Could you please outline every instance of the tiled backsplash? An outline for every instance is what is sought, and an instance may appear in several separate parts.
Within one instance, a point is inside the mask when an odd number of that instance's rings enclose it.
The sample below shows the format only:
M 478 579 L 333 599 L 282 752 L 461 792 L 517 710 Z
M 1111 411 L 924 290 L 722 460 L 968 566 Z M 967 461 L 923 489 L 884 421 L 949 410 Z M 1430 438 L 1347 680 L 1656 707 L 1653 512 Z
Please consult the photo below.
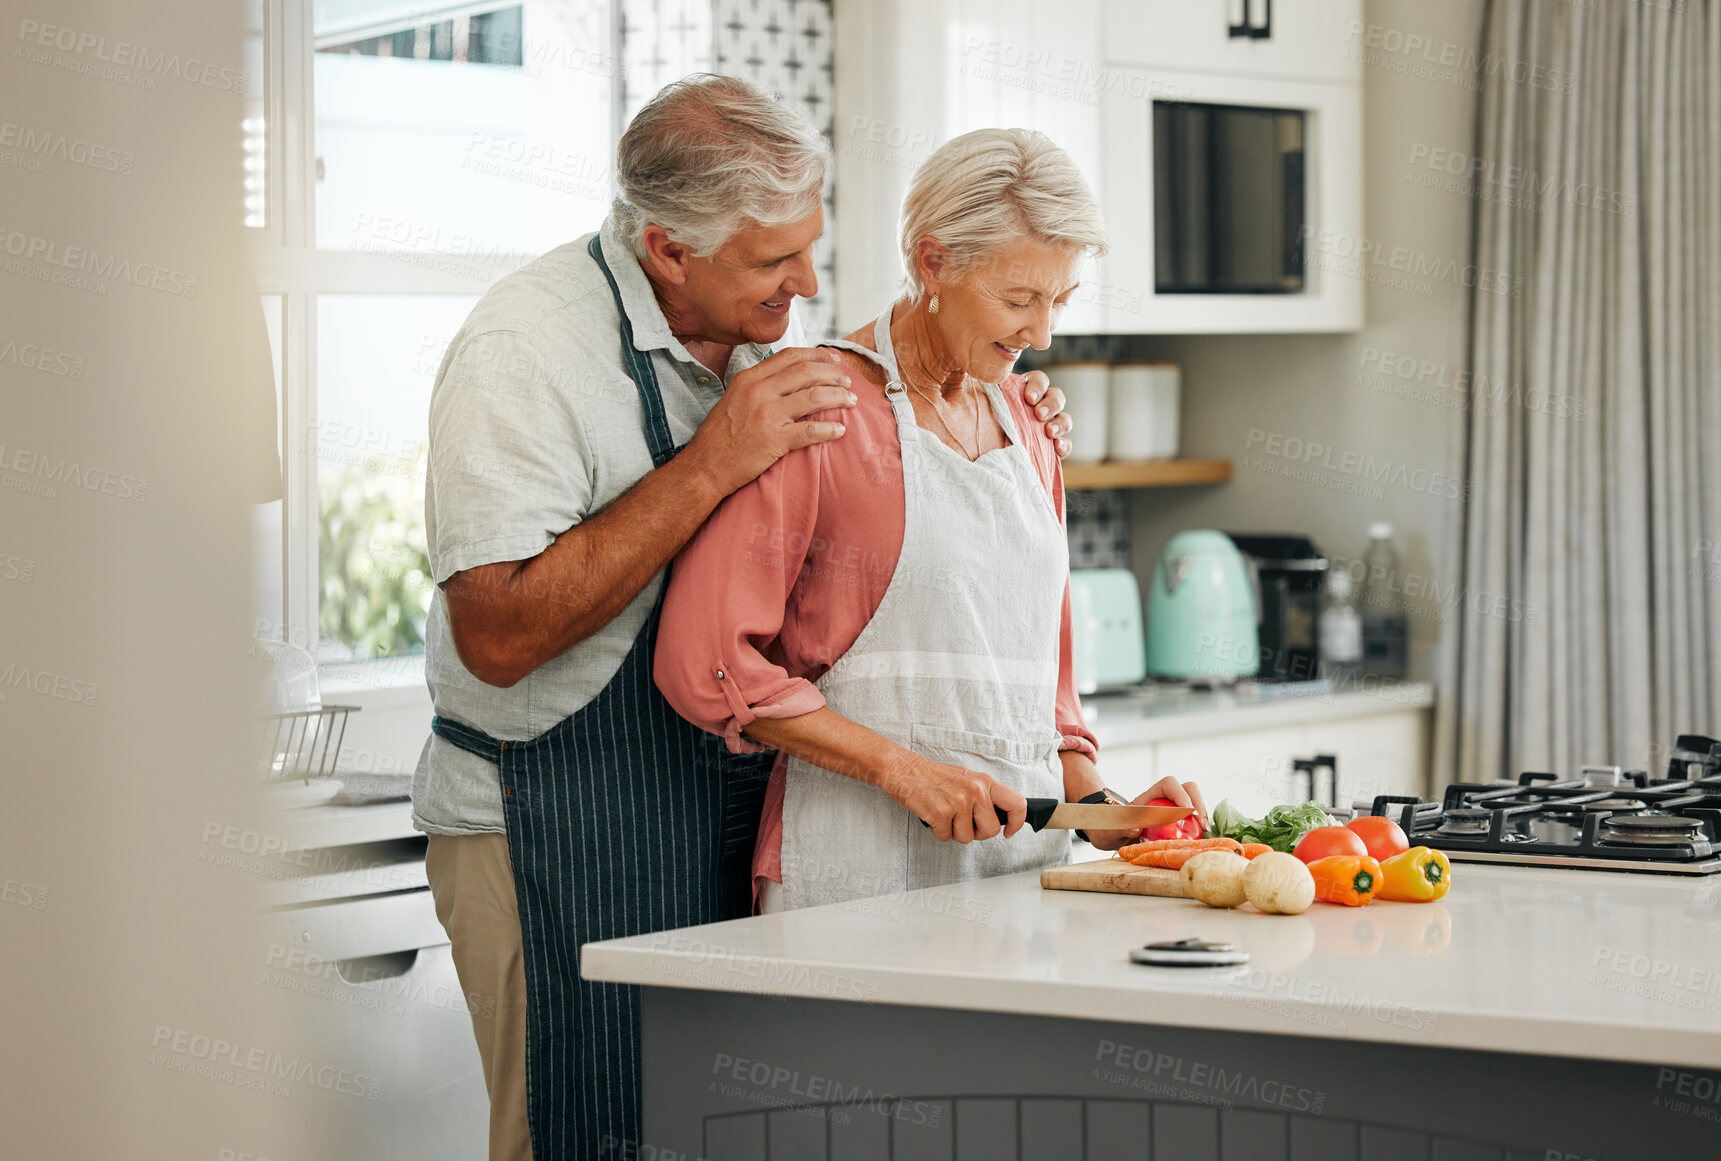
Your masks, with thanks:
M 1066 492 L 1066 519 L 1071 569 L 1130 568 L 1129 492 L 1122 490 L 1093 490 Z
M 629 117 L 661 87 L 691 72 L 711 71 L 745 78 L 802 110 L 829 140 L 832 136 L 833 70 L 831 0 L 622 0 L 624 58 L 627 64 L 623 105 Z M 830 182 L 824 190 L 824 231 L 815 255 L 821 293 L 804 301 L 798 311 L 809 340 L 828 337 L 834 324 L 835 204 Z

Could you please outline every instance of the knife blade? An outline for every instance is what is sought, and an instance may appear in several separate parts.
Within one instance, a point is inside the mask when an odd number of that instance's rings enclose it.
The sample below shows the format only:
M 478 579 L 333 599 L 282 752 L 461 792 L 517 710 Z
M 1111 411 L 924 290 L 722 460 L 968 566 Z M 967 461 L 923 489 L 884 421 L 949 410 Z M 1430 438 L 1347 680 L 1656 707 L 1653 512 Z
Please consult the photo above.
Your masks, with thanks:
M 1028 798 L 1027 822 L 1036 832 L 1044 829 L 1121 830 L 1144 829 L 1177 822 L 1195 813 L 1192 807 L 1065 803 L 1052 799 Z
M 1046 829 L 1117 830 L 1145 829 L 1177 822 L 1195 813 L 1191 807 L 1068 803 L 1051 798 L 1027 798 L 1026 824 L 1036 832 Z M 1007 823 L 1008 815 L 1003 809 L 994 807 L 1000 822 Z

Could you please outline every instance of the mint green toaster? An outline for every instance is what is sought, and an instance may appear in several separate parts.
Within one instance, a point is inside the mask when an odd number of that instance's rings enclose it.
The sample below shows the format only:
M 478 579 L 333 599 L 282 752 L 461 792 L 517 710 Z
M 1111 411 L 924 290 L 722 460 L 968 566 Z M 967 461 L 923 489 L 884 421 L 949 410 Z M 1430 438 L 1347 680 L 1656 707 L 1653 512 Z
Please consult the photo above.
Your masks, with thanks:
M 1179 533 L 1168 543 L 1153 574 L 1148 603 L 1147 636 L 1147 669 L 1160 678 L 1226 683 L 1257 674 L 1259 665 L 1257 618 L 1253 591 L 1246 563 L 1232 539 L 1219 531 L 1192 530 Z
M 1078 693 L 1091 693 L 1104 686 L 1140 683 L 1147 673 L 1140 590 L 1134 574 L 1129 569 L 1077 569 L 1070 572 L 1074 672 Z

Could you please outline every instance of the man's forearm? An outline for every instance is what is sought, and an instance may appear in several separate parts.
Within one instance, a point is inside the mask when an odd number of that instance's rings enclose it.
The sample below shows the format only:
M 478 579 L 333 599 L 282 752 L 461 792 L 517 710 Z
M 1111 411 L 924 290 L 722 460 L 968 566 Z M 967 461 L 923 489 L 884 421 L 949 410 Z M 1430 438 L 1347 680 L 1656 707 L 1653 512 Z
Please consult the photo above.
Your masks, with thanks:
M 538 555 L 527 560 L 480 566 L 455 575 L 444 586 L 457 651 L 468 670 L 485 682 L 506 687 L 598 631 L 616 617 L 691 538 L 725 496 L 724 488 L 696 457 L 684 453 L 650 473 L 602 511 L 564 532 Z

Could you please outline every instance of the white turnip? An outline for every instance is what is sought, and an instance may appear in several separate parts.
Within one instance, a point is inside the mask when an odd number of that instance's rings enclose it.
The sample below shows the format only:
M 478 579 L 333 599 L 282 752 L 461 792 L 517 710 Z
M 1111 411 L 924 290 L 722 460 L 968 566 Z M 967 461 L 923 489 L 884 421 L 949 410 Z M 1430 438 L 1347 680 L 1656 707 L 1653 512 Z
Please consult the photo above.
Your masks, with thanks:
M 1313 877 L 1304 863 L 1293 855 L 1271 850 L 1249 861 L 1244 876 L 1244 887 L 1248 902 L 1263 913 L 1297 915 L 1308 909 L 1315 897 L 1315 885 Z

